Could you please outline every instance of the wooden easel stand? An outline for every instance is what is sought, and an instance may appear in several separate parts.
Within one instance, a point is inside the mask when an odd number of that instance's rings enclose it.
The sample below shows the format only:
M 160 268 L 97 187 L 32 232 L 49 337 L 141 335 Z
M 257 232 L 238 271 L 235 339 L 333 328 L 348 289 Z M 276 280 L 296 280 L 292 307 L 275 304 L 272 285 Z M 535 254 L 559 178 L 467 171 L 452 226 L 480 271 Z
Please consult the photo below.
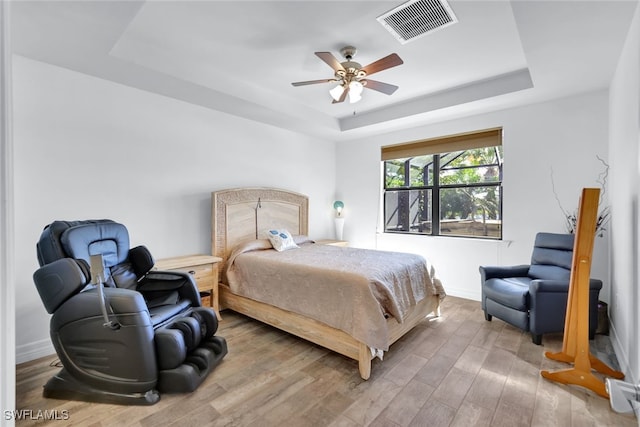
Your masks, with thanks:
M 591 265 L 595 236 L 600 190 L 596 188 L 584 188 L 581 193 L 573 255 L 562 351 L 557 353 L 546 352 L 545 356 L 549 359 L 574 364 L 573 368 L 553 372 L 541 371 L 543 377 L 556 382 L 581 386 L 591 390 L 605 398 L 609 397 L 604 382 L 592 373 L 592 369 L 605 375 L 620 379 L 624 378 L 624 374 L 611 368 L 590 353 L 589 346 L 589 286 Z

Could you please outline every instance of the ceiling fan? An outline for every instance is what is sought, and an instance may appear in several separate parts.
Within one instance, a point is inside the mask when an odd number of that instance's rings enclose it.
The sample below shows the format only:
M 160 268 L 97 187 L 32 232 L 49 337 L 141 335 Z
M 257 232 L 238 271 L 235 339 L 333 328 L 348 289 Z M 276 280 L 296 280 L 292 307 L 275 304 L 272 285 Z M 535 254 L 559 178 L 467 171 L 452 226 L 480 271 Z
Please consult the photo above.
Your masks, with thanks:
M 356 48 L 352 46 L 347 46 L 339 50 L 347 61 L 341 62 L 330 52 L 315 52 L 315 55 L 325 62 L 335 71 L 334 78 L 297 82 L 292 83 L 293 86 L 301 86 L 313 84 L 334 82 L 339 84 L 329 91 L 333 99 L 333 103 L 342 103 L 349 94 L 350 103 L 354 103 L 360 100 L 363 88 L 371 89 L 389 95 L 393 94 L 398 88 L 397 86 L 374 80 L 368 79 L 367 76 L 380 71 L 403 64 L 402 60 L 397 54 L 393 53 L 370 64 L 363 67 L 358 63 L 352 60 L 356 53 Z

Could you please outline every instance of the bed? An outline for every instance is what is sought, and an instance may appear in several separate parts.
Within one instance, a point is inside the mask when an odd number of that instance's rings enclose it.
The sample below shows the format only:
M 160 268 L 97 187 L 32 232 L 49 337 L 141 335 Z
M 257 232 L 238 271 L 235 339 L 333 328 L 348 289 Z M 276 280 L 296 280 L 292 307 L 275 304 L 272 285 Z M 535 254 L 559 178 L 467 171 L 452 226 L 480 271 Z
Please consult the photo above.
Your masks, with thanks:
M 373 357 L 380 356 L 396 341 L 431 314 L 439 315 L 439 304 L 445 293 L 432 267 L 424 258 L 414 255 L 319 244 L 308 238 L 308 199 L 305 195 L 285 190 L 269 188 L 239 188 L 212 192 L 212 254 L 223 259 L 220 270 L 219 301 L 221 310 L 230 309 L 300 337 L 357 361 L 360 375 L 365 380 L 370 377 Z M 269 230 L 285 230 L 295 237 L 296 248 L 281 252 L 274 250 L 266 237 Z

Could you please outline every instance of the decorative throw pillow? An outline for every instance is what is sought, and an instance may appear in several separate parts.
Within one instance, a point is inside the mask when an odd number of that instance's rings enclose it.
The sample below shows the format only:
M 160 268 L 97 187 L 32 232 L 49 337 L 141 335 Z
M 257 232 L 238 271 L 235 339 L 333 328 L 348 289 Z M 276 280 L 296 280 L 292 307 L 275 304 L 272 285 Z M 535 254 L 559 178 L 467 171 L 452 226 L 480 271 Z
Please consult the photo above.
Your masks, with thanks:
M 271 229 L 273 230 L 268 230 L 267 234 L 268 238 L 272 245 L 275 250 L 279 251 L 283 251 L 299 247 L 295 242 L 291 234 L 287 230 L 281 229 L 283 230 Z

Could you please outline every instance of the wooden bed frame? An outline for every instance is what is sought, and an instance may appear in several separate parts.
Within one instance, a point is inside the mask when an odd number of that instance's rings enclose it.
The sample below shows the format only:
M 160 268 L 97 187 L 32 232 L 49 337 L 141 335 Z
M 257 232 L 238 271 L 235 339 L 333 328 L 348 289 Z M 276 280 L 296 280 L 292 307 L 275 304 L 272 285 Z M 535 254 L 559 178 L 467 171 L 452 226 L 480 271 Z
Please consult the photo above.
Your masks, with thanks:
M 223 258 L 220 271 L 224 269 L 228 257 L 234 247 L 243 242 L 263 237 L 265 231 L 271 228 L 286 228 L 293 234 L 308 235 L 308 198 L 304 195 L 284 190 L 269 188 L 240 188 L 212 192 L 212 255 Z M 371 376 L 371 360 L 375 357 L 367 345 L 357 340 L 347 333 L 305 316 L 247 298 L 233 294 L 226 283 L 219 283 L 219 302 L 221 309 L 229 309 L 243 314 L 358 361 L 360 376 L 366 380 Z M 439 313 L 439 296 L 432 296 L 424 299 L 412 309 L 401 324 L 392 318 L 387 320 L 390 346 L 433 312 Z

